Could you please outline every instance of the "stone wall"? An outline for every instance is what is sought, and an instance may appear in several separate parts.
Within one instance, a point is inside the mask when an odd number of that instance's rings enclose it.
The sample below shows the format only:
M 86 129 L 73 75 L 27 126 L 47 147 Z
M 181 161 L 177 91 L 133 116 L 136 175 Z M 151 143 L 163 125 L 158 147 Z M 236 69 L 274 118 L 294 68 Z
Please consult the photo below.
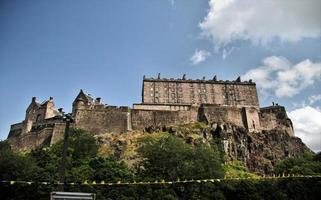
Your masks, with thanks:
M 16 137 L 20 135 L 21 135 L 24 123 L 23 125 L 23 122 L 20 123 L 12 124 L 10 128 L 10 133 L 9 131 L 8 137 Z
M 8 139 L 12 146 L 17 149 L 21 149 L 25 150 L 28 149 L 32 149 L 40 145 L 51 145 L 63 138 L 64 131 L 65 127 L 65 124 L 60 117 L 55 117 L 51 118 L 40 121 L 36 123 L 33 123 L 31 127 L 29 132 L 24 132 L 23 135 L 20 131 L 20 134 L 13 134 L 14 130 L 16 129 L 12 129 L 10 133 L 11 133 L 8 137 Z M 22 127 L 26 124 L 22 123 L 20 125 L 16 124 L 17 125 L 12 125 L 16 127 L 14 128 Z
M 242 112 L 244 123 L 244 127 L 250 132 L 256 131 L 260 131 L 261 129 L 259 114 L 259 110 L 257 108 L 253 107 L 244 107 L 243 109 L 242 107 Z
M 28 150 L 33 149 L 41 145 L 50 145 L 53 128 L 45 128 L 43 129 L 35 132 L 31 132 L 25 133 L 17 137 L 12 137 L 8 138 L 9 143 L 10 143 L 14 150 L 15 149 L 24 150 Z
M 225 123 L 229 122 L 239 126 L 243 126 L 244 128 L 244 123 L 242 117 L 242 109 L 235 107 L 230 106 L 210 105 L 206 104 L 201 106 L 199 112 L 199 116 L 200 120 L 204 120 L 208 122 L 209 123 Z
M 73 114 L 75 122 L 74 125 L 77 128 L 83 129 L 88 131 L 94 134 L 99 134 L 111 132 L 116 133 L 123 133 L 127 131 L 130 127 L 129 122 L 130 113 L 128 108 L 126 109 L 118 108 L 114 108 L 108 107 L 110 108 L 96 109 L 75 109 Z
M 258 99 L 255 84 L 251 82 L 229 81 L 203 80 L 193 80 L 171 79 L 155 79 L 151 78 L 147 79 L 143 79 L 142 101 L 143 103 L 156 104 L 190 104 L 194 105 L 209 104 L 215 104 L 237 106 L 250 106 L 259 107 Z
M 187 110 L 171 110 L 173 111 L 167 110 L 156 110 L 145 109 L 147 110 L 141 109 L 132 109 L 131 111 L 131 115 L 132 129 L 137 130 L 144 130 L 147 128 L 156 128 L 160 129 L 164 127 L 165 126 L 169 126 L 175 124 L 184 124 L 189 123 L 195 121 L 197 121 L 198 115 L 198 108 L 197 108 L 192 107 Z
M 55 123 L 54 127 L 53 128 L 51 136 L 50 145 L 51 145 L 62 139 L 63 139 L 64 134 L 65 130 L 65 123 L 63 122 L 59 122 L 61 123 Z
M 119 107 L 107 105 L 102 103 L 99 97 L 95 99 L 90 95 L 85 93 L 81 90 L 73 102 L 72 115 L 74 119 L 74 123 L 71 127 L 83 129 L 94 134 L 115 133 L 124 133 L 132 129 L 138 130 L 155 129 L 161 129 L 166 126 L 177 124 L 184 124 L 197 121 L 205 121 L 211 123 L 230 123 L 245 128 L 251 132 L 258 132 L 262 130 L 283 130 L 293 137 L 293 128 L 291 120 L 288 118 L 284 107 L 278 105 L 260 109 L 258 99 L 255 82 L 249 81 L 242 82 L 239 78 L 234 81 L 220 81 L 215 77 L 211 80 L 186 80 L 185 76 L 181 79 L 144 78 L 143 82 L 142 97 L 142 104 L 133 104 L 133 109 L 126 107 Z M 34 96 L 26 112 L 25 120 L 20 123 L 12 124 L 8 138 L 17 146 L 22 146 L 31 147 L 49 141 L 50 145 L 62 138 L 65 126 L 63 121 L 58 115 L 62 115 L 62 110 L 56 111 L 52 97 L 40 104 Z
M 274 130 L 272 129 L 282 130 L 286 131 L 290 136 L 294 136 L 294 132 L 292 123 L 290 119 L 288 117 L 285 109 L 283 106 L 275 105 L 277 106 L 273 106 L 262 108 L 260 110 L 260 122 L 262 130 Z

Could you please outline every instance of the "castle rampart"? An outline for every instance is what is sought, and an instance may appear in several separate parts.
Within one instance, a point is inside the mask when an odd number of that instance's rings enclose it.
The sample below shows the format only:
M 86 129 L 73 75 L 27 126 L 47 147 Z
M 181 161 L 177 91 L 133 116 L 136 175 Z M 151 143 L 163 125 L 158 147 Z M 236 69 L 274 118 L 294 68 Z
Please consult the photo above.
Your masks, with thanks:
M 167 79 L 158 77 L 159 78 L 143 78 L 142 103 L 137 104 L 133 104 L 133 108 L 122 106 L 119 107 L 103 104 L 100 97 L 95 99 L 90 95 L 85 93 L 81 90 L 75 99 L 72 105 L 72 115 L 74 119 L 73 127 L 86 130 L 94 134 L 117 133 L 121 134 L 133 130 L 160 130 L 166 127 L 177 124 L 184 124 L 199 121 L 203 121 L 207 123 L 223 123 L 233 124 L 246 129 L 251 132 L 259 132 L 263 130 L 272 130 L 274 129 L 286 131 L 290 136 L 294 136 L 292 123 L 287 115 L 284 107 L 277 105 L 269 106 L 271 107 L 260 108 L 255 84 L 251 81 L 246 81 L 242 82 L 239 78 L 234 81 L 220 81 L 215 77 L 211 80 L 186 80 L 186 75 L 179 79 Z M 36 146 L 41 143 L 53 144 L 63 136 L 65 124 L 61 117 L 62 111 L 56 111 L 52 97 L 42 103 L 38 103 L 34 97 L 26 111 L 26 116 L 24 121 L 12 125 L 10 131 L 8 138 L 16 147 L 26 146 L 31 148 Z
M 74 127 L 87 130 L 95 134 L 100 134 L 110 132 L 118 133 L 122 133 L 126 132 L 131 129 L 130 118 L 130 108 L 123 106 L 121 107 L 105 105 L 102 103 L 100 97 L 95 100 L 90 96 L 86 94 L 81 90 L 80 92 L 74 101 L 73 106 L 73 112 L 72 114 L 74 118 Z
M 270 130 L 274 129 L 285 130 L 290 136 L 294 136 L 293 126 L 292 122 L 288 117 L 285 108 L 282 106 L 276 105 L 272 105 L 274 106 L 265 107 L 260 109 L 260 121 L 262 129 L 263 130 Z

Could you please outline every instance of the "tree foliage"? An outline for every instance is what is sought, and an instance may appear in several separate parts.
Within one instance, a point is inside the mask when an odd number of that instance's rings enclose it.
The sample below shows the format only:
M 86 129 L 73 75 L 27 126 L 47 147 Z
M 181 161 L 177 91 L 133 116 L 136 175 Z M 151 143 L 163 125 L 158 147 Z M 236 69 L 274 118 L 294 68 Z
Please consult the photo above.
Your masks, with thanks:
M 218 154 L 215 152 L 208 146 L 201 144 L 194 146 L 187 144 L 181 139 L 168 134 L 163 137 L 158 138 L 148 137 L 143 140 L 142 145 L 138 151 L 143 159 L 139 166 L 139 175 L 143 177 L 154 179 L 165 179 L 169 180 L 184 179 L 192 179 L 214 177 L 218 178 L 223 177 L 223 173 L 221 164 Z
M 225 175 L 230 178 L 240 178 L 255 177 L 255 175 L 248 173 L 244 165 L 240 162 L 233 162 L 222 166 L 222 151 L 219 140 L 208 145 L 198 141 L 196 145 L 187 144 L 184 140 L 166 133 L 154 134 L 146 137 L 141 142 L 138 150 L 141 160 L 135 170 L 130 170 L 125 163 L 111 156 L 105 157 L 98 154 L 99 145 L 94 137 L 85 131 L 76 129 L 72 129 L 70 134 L 66 165 L 66 181 L 77 183 L 73 185 L 68 185 L 66 191 L 92 192 L 97 194 L 97 199 L 125 199 L 129 200 L 140 199 L 223 199 L 316 199 L 320 196 L 321 178 L 315 178 L 304 179 L 298 178 L 291 178 L 276 180 L 262 180 L 258 179 L 244 180 L 233 180 L 217 182 L 201 182 L 168 184 L 134 185 L 94 185 L 88 185 L 76 184 L 86 180 L 91 181 L 101 181 L 116 182 L 161 180 L 194 179 L 221 178 Z M 59 179 L 58 171 L 61 161 L 63 141 L 60 141 L 50 147 L 39 147 L 27 153 L 22 153 L 11 150 L 8 141 L 0 142 L 0 180 L 31 180 L 37 183 L 31 184 L 20 184 L 0 183 L 0 200 L 13 199 L 48 199 L 50 192 L 57 190 L 57 185 L 53 183 Z M 321 153 L 316 155 L 307 154 L 299 158 L 288 158 L 278 164 L 275 169 L 277 173 L 289 173 L 311 175 L 320 174 Z M 36 182 L 48 181 L 50 184 L 44 185 Z
M 317 153 L 319 154 L 307 153 L 303 154 L 303 156 L 299 157 L 293 157 L 287 158 L 281 161 L 275 166 L 275 170 L 274 170 L 276 174 L 284 174 L 305 175 L 321 175 L 321 161 L 320 157 L 321 152 Z

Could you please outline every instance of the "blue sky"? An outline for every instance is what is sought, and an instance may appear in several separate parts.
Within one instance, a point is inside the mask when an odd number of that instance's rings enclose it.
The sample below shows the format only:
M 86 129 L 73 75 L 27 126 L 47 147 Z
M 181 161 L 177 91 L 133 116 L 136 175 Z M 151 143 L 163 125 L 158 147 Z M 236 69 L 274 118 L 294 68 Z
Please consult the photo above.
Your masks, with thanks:
M 297 133 L 307 143 L 312 140 L 310 147 L 316 150 L 321 149 L 321 118 L 309 125 L 317 127 L 312 131 L 305 131 L 307 123 L 302 115 L 308 110 L 321 117 L 321 96 L 321 77 L 320 2 L 313 0 L 301 3 L 284 0 L 280 3 L 264 4 L 246 0 L 232 2 L 219 0 L 215 1 L 199 0 L 126 0 L 122 1 L 84 0 L 59 0 L 55 1 L 39 0 L 0 0 L 0 9 L 0 139 L 6 139 L 11 123 L 23 121 L 26 108 L 34 95 L 41 101 L 53 96 L 57 108 L 62 107 L 67 111 L 71 111 L 71 103 L 81 88 L 94 96 L 100 96 L 105 103 L 113 105 L 130 105 L 141 101 L 141 87 L 143 75 L 156 76 L 158 72 L 164 77 L 180 77 L 185 73 L 190 78 L 212 78 L 215 73 L 221 79 L 235 79 L 239 76 L 253 78 L 258 84 L 261 106 L 270 105 L 272 101 L 285 105 L 290 115 L 299 126 Z M 247 7 L 257 11 L 248 18 Z M 268 12 L 272 10 L 280 12 L 272 15 Z M 283 76 L 293 78 L 284 81 Z

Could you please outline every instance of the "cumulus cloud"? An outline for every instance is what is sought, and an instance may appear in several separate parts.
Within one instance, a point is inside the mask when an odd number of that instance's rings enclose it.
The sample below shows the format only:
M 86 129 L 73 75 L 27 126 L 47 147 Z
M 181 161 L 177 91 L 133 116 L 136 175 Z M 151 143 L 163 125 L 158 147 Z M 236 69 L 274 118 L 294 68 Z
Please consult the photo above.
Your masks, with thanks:
M 321 151 L 321 111 L 315 108 L 308 106 L 297 109 L 296 109 L 288 113 L 288 115 L 292 121 L 294 126 L 295 136 L 301 138 L 304 143 L 310 148 L 314 151 L 317 152 Z
M 191 63 L 195 65 L 200 63 L 206 60 L 208 56 L 209 57 L 211 54 L 211 53 L 205 50 L 200 49 L 202 50 L 200 50 L 196 49 L 194 53 L 190 58 L 190 61 L 193 62 Z
M 241 40 L 248 40 L 255 44 L 260 44 L 265 45 L 273 39 L 278 37 L 281 41 L 294 42 L 301 40 L 303 38 L 315 38 L 321 36 L 321 28 L 320 24 L 321 14 L 320 10 L 321 6 L 321 0 L 315 0 L 304 1 L 300 0 L 261 0 L 257 1 L 249 0 L 210 0 L 209 3 L 210 8 L 205 18 L 199 25 L 202 31 L 202 35 L 210 38 L 213 42 L 219 46 L 224 46 L 234 41 Z
M 251 79 L 255 81 L 260 92 L 264 94 L 269 93 L 274 93 L 278 97 L 291 97 L 297 94 L 304 89 L 312 85 L 316 82 L 320 80 L 321 76 L 321 63 L 314 63 L 308 59 L 302 61 L 296 64 L 292 64 L 289 60 L 283 57 L 272 56 L 264 59 L 262 65 L 256 68 L 252 69 L 245 73 L 242 77 L 243 79 L 247 80 Z

